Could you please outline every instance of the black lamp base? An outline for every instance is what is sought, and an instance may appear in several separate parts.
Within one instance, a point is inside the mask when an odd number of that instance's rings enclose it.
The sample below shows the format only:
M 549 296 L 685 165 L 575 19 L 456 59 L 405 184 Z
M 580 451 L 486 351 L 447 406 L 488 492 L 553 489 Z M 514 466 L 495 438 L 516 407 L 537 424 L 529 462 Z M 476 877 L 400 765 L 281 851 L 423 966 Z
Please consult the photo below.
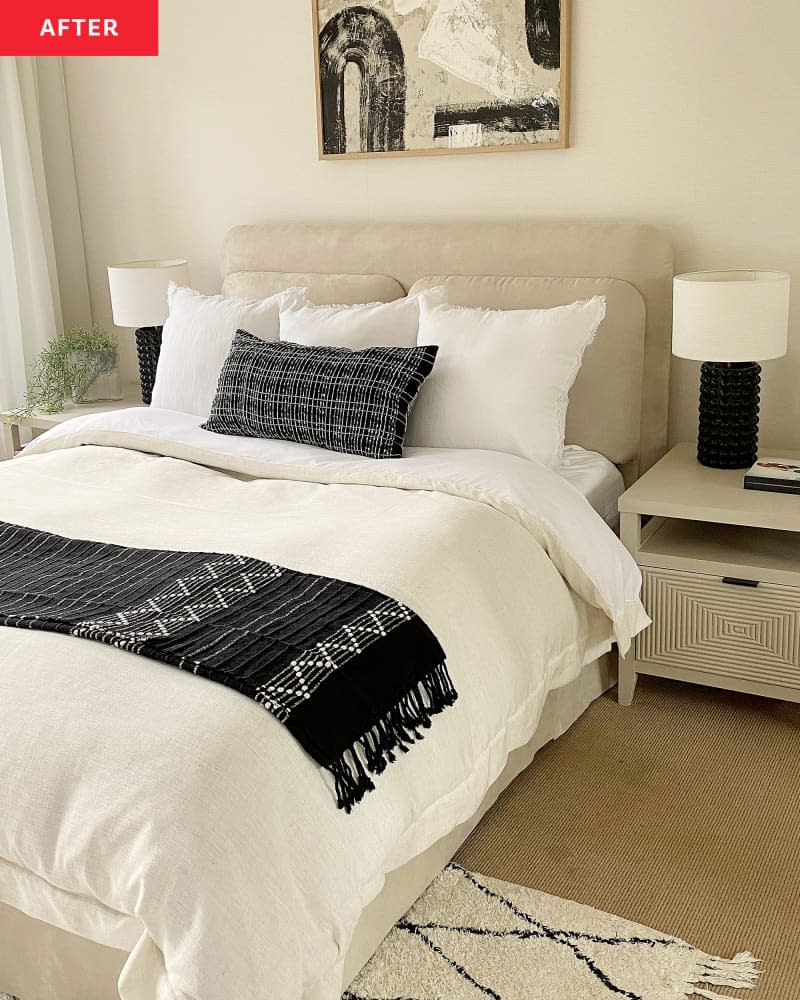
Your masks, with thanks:
M 760 378 L 761 368 L 757 362 L 705 362 L 701 366 L 697 458 L 702 465 L 720 469 L 747 469 L 757 460 L 758 447 L 758 425 Z
M 135 337 L 141 388 L 142 400 L 147 405 L 151 404 L 152 391 L 155 380 L 156 370 L 161 348 L 162 338 L 162 327 L 139 327 L 135 332 Z

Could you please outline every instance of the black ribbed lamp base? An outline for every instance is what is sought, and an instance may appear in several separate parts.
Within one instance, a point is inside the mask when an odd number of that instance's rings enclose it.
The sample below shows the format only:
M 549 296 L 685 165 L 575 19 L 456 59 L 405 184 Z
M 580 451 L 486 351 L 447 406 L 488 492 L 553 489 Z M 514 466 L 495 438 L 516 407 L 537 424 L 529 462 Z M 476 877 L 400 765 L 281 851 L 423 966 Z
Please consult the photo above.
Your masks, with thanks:
M 157 366 L 160 354 L 162 339 L 162 327 L 143 327 L 136 330 L 135 335 L 142 399 L 145 404 L 150 405 Z
M 757 362 L 705 362 L 701 366 L 697 460 L 705 466 L 722 469 L 748 469 L 757 460 L 760 376 L 761 368 Z

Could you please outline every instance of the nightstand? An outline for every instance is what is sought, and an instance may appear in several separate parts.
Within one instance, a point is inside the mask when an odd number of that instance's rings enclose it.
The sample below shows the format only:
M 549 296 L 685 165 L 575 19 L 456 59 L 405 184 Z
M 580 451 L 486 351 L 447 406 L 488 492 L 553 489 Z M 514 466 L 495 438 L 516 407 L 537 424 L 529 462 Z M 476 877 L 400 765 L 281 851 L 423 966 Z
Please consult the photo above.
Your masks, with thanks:
M 744 470 L 709 469 L 696 461 L 694 444 L 678 444 L 619 498 L 622 541 L 640 566 L 643 578 L 642 602 L 654 622 L 635 639 L 633 651 L 620 664 L 618 697 L 621 704 L 631 705 L 638 674 L 649 674 L 800 703 L 800 495 L 744 490 Z M 778 457 L 788 453 L 769 450 Z
M 25 417 L 15 417 L 10 411 L 0 412 L 0 460 L 13 458 L 21 449 L 19 427 L 27 427 L 38 430 L 46 430 L 75 417 L 118 410 L 142 405 L 141 397 L 130 392 L 122 400 L 80 404 L 65 402 L 63 412 L 49 414 L 37 411 Z

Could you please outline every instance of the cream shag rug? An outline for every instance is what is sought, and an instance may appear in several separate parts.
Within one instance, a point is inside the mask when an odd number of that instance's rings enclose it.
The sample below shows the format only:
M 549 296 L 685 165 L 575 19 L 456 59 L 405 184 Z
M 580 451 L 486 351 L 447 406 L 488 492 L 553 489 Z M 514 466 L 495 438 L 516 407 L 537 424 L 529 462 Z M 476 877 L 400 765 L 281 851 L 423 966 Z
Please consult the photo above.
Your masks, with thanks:
M 604 1000 L 682 1000 L 687 995 L 730 1000 L 710 990 L 712 986 L 752 989 L 759 974 L 754 957 L 745 951 L 728 960 L 708 956 L 684 942 L 598 910 L 523 887 L 472 873 L 451 863 L 396 925 L 341 1000 Z

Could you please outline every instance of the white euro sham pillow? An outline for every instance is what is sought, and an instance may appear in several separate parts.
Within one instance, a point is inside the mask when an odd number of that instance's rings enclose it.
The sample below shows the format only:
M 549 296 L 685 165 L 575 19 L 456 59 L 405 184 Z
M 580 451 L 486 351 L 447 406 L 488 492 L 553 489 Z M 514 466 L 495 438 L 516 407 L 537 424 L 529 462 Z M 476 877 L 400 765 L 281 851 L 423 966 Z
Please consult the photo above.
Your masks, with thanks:
M 374 347 L 417 347 L 420 302 L 423 298 L 432 304 L 445 302 L 444 288 L 438 287 L 389 302 L 377 302 L 347 305 L 315 305 L 300 296 L 285 301 L 280 313 L 280 340 L 309 346 L 333 346 L 358 350 Z
M 193 289 L 171 283 L 168 292 L 169 315 L 163 327 L 162 344 L 153 388 L 151 406 L 180 411 L 208 418 L 222 367 L 230 351 L 236 330 L 242 329 L 266 341 L 278 341 L 281 304 L 302 294 L 302 290 L 292 289 L 259 300 L 203 294 Z
M 419 345 L 439 345 L 436 364 L 419 395 L 410 417 L 407 446 L 483 449 L 509 453 L 556 468 L 563 452 L 568 394 L 577 376 L 585 348 L 589 345 L 605 315 L 605 297 L 599 296 L 550 309 L 487 310 L 420 301 Z

